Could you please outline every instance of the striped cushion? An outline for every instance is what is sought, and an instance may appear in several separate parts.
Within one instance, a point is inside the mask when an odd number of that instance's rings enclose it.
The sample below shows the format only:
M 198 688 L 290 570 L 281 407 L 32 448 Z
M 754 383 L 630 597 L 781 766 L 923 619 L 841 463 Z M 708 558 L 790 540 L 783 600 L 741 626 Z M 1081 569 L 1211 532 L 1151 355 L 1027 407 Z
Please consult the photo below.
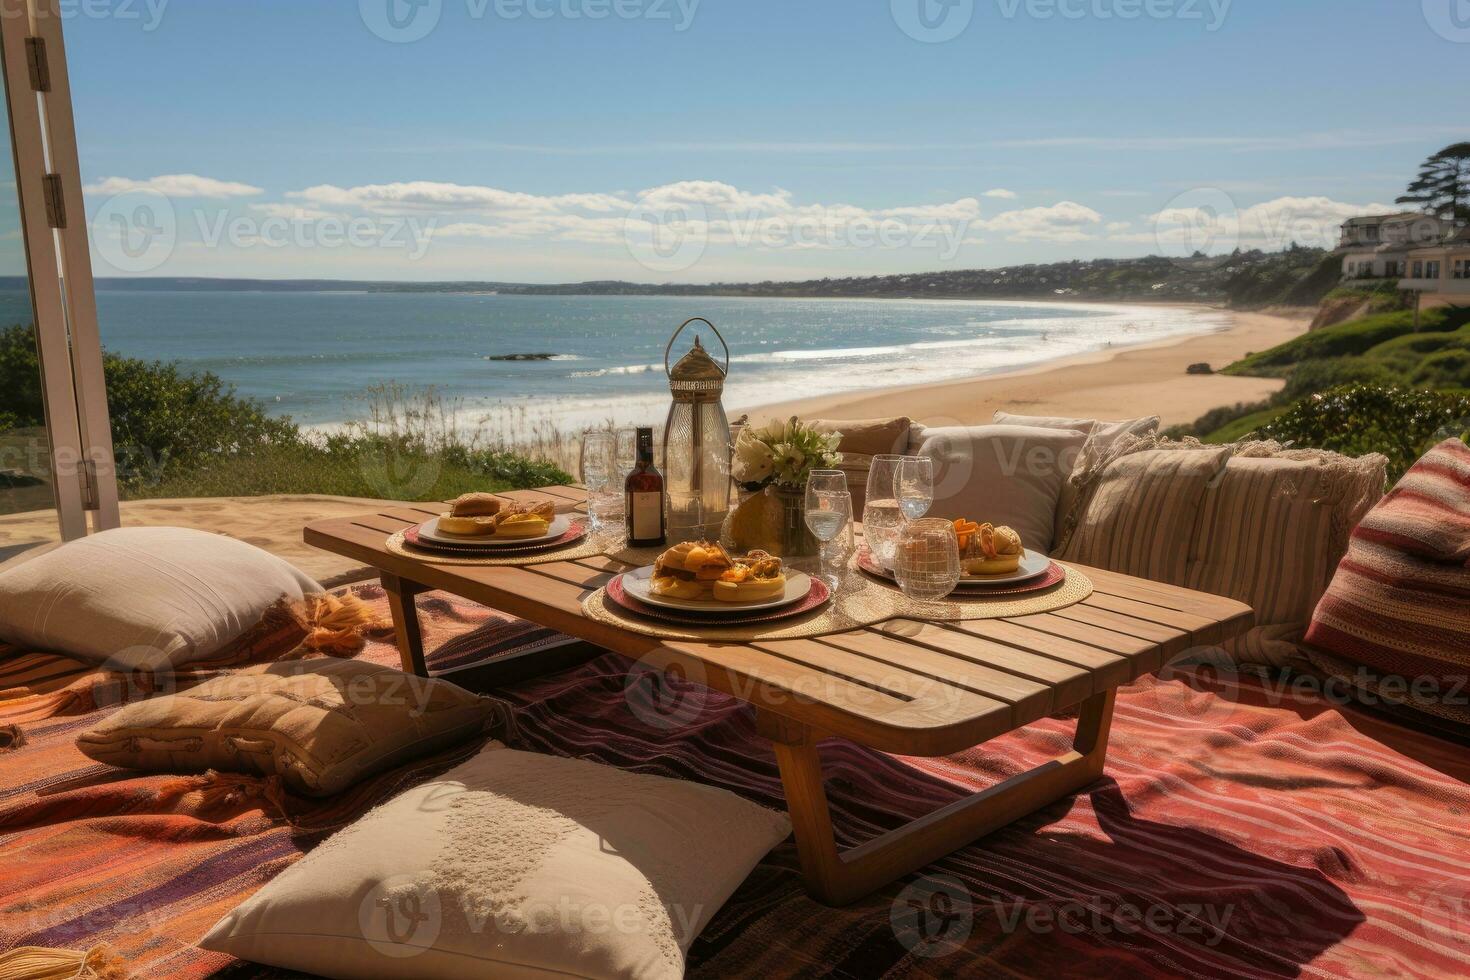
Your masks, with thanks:
M 1470 717 L 1464 704 L 1445 704 L 1448 695 L 1462 703 L 1470 694 L 1462 683 L 1470 663 L 1470 448 L 1455 438 L 1441 443 L 1419 461 L 1353 531 L 1348 551 L 1313 617 L 1305 638 L 1319 665 L 1340 674 L 1344 664 L 1368 668 L 1369 675 L 1388 674 L 1411 680 L 1408 699 L 1423 710 L 1450 717 Z
M 1357 460 L 1334 454 L 1305 451 L 1275 452 L 1273 444 L 1245 444 L 1239 452 L 1266 451 L 1272 455 L 1235 455 L 1228 463 L 1220 480 L 1206 491 L 1185 585 L 1201 591 L 1229 596 L 1253 606 L 1258 628 L 1232 648 L 1237 660 L 1280 664 L 1290 658 L 1346 547 L 1348 532 L 1382 494 L 1385 461 L 1377 455 Z
M 1121 456 L 1105 466 L 1084 505 L 1078 526 L 1057 557 L 1180 586 L 1186 581 L 1193 538 L 1208 486 L 1219 477 L 1231 454 L 1230 448 L 1173 447 L 1149 449 Z

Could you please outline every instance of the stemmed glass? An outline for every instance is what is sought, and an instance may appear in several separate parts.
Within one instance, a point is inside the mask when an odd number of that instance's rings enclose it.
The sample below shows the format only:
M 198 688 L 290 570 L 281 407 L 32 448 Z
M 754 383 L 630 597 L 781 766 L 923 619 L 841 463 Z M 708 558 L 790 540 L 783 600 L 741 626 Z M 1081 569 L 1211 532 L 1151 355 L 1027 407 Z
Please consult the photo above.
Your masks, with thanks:
M 615 530 L 621 516 L 612 506 L 614 496 L 621 500 L 622 482 L 619 478 L 616 458 L 617 440 L 615 433 L 606 429 L 586 429 L 582 434 L 580 457 L 580 473 L 582 482 L 587 487 L 589 524 L 593 532 Z
M 933 499 L 933 461 L 927 457 L 906 456 L 901 458 L 895 471 L 893 492 L 905 521 L 914 521 L 924 516 L 931 507 Z
M 846 475 L 839 470 L 813 470 L 809 476 L 806 491 L 804 516 L 807 527 L 821 544 L 821 577 L 834 591 L 841 582 L 841 565 L 836 561 L 844 550 L 836 540 L 850 529 L 852 514 L 851 495 L 847 488 Z
M 890 454 L 876 455 L 871 463 L 862 518 L 865 539 L 874 559 L 881 567 L 892 568 L 897 534 L 903 519 L 895 491 L 899 465 L 904 457 Z

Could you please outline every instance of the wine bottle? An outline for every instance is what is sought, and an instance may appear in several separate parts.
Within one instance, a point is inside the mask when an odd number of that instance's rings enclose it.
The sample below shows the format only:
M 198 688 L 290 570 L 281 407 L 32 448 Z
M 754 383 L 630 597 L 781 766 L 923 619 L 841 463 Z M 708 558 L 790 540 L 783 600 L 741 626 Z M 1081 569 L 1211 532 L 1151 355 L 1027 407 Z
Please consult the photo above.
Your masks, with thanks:
M 663 547 L 666 543 L 665 516 L 665 486 L 663 476 L 653 464 L 653 429 L 641 426 L 636 433 L 636 463 L 625 482 L 625 506 L 627 543 L 629 547 Z

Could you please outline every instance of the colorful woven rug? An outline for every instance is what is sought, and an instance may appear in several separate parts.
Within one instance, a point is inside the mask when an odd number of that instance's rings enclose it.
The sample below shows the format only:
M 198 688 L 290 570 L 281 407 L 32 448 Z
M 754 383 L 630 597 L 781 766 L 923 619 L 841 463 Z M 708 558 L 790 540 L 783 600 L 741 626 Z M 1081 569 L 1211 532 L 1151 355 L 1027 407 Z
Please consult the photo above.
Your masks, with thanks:
M 708 926 L 691 949 L 690 976 L 830 977 L 1075 976 L 1127 977 L 1442 976 L 1470 973 L 1470 755 L 1462 746 L 1252 679 L 1210 690 L 1150 679 L 1126 688 L 1119 698 L 1107 773 L 1090 791 L 1040 812 L 847 909 L 827 909 L 804 896 L 790 841 L 773 851 Z M 94 708 L 76 691 L 90 684 L 85 670 L 60 659 L 0 651 L 0 724 L 15 716 L 24 741 L 0 757 L 0 950 L 26 945 L 86 949 L 108 943 L 140 979 L 285 976 L 192 947 L 215 920 L 336 828 L 404 787 L 435 774 L 476 750 L 473 744 L 377 778 L 326 804 L 288 798 L 262 780 L 133 776 L 90 762 L 71 741 L 113 707 Z M 510 691 L 519 709 L 520 747 L 722 786 L 767 805 L 782 804 L 774 759 L 739 702 L 691 684 L 661 679 L 610 655 Z M 835 826 L 842 841 L 853 844 L 1065 750 L 1072 723 L 1052 718 L 958 756 L 905 760 L 835 742 L 825 752 Z M 554 633 L 433 593 L 419 599 L 435 669 L 557 641 Z M 360 656 L 396 665 L 393 647 L 374 641 Z M 359 587 L 362 597 L 385 609 L 381 591 Z

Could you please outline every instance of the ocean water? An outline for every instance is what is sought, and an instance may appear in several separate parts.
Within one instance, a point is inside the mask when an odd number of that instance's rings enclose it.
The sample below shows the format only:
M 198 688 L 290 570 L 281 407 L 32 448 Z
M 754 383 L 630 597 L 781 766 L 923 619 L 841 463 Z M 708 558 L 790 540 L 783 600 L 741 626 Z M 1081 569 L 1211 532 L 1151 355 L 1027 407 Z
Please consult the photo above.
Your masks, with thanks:
M 665 297 L 535 297 L 469 294 L 112 291 L 104 288 L 97 293 L 102 344 L 123 355 L 180 362 L 186 370 L 210 370 L 271 409 L 310 426 L 331 427 L 364 414 L 364 389 L 385 382 L 436 388 L 462 407 L 464 424 L 511 416 L 572 427 L 610 419 L 627 424 L 661 421 L 669 403 L 663 365 L 665 343 L 683 320 L 697 315 L 713 320 L 731 346 L 731 369 L 725 397 L 726 408 L 746 408 L 808 396 L 935 382 L 1022 367 L 1114 345 L 1130 345 L 1227 326 L 1226 314 L 1171 307 L 1029 302 Z M 720 345 L 701 324 L 681 337 L 675 360 L 697 333 L 714 354 Z M 552 353 L 548 361 L 494 361 L 487 357 L 523 353 Z M 17 297 L 0 296 L 0 315 L 10 314 Z

